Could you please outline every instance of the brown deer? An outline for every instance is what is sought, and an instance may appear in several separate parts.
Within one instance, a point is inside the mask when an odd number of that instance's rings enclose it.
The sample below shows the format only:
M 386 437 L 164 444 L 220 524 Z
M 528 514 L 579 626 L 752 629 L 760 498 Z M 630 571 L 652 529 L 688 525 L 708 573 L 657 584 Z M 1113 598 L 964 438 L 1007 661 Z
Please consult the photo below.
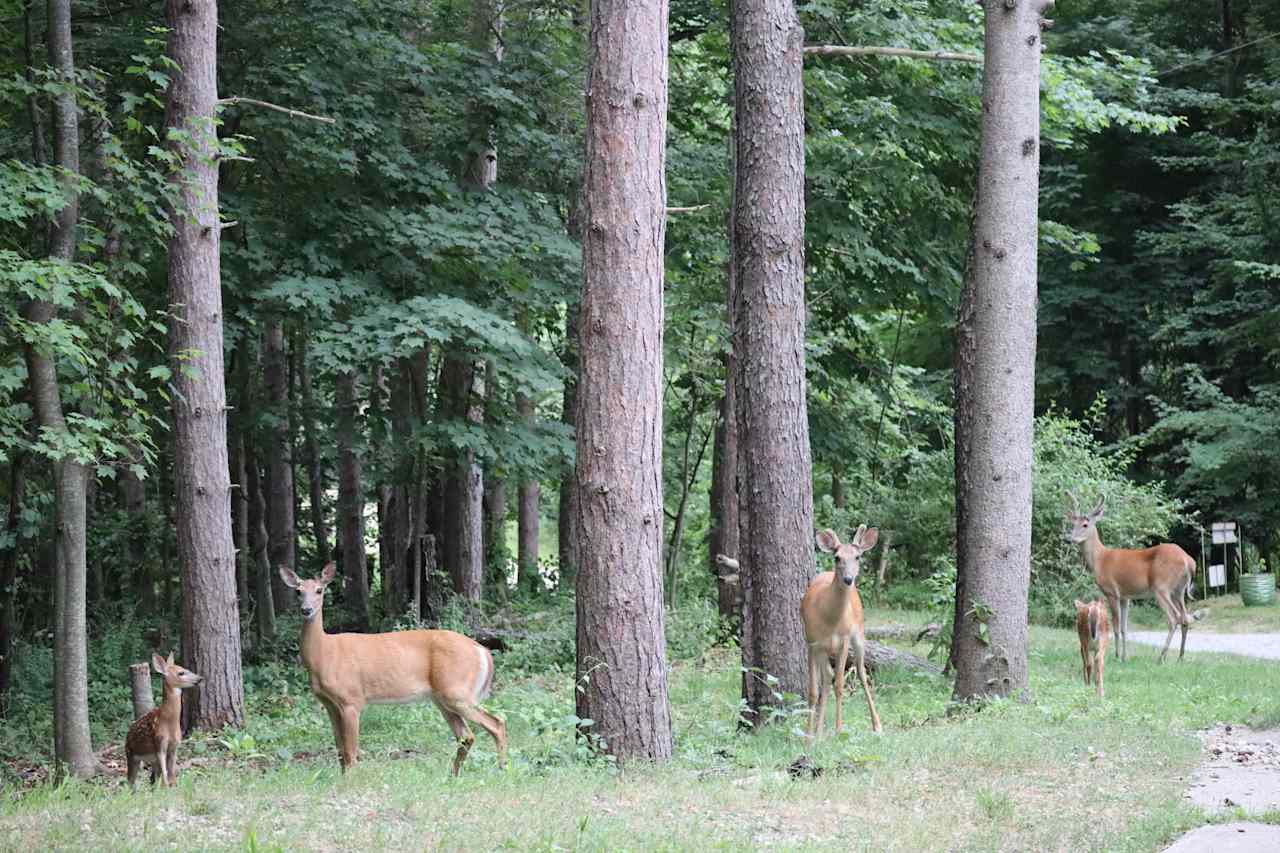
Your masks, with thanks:
M 181 691 L 201 683 L 203 677 L 174 663 L 172 651 L 167 660 L 153 653 L 152 664 L 155 672 L 163 676 L 163 698 L 160 705 L 137 719 L 130 728 L 125 743 L 127 776 L 131 789 L 136 790 L 137 774 L 143 762 L 150 766 L 150 780 L 153 786 L 159 776 L 167 787 L 174 787 L 178 774 L 176 750 L 182 739 L 181 720 Z
M 1104 547 L 1099 538 L 1097 523 L 1105 515 L 1105 494 L 1091 511 L 1081 514 L 1075 493 L 1067 491 L 1073 507 L 1066 515 L 1071 525 L 1070 540 L 1079 545 L 1086 565 L 1092 571 L 1097 585 L 1107 600 L 1116 634 L 1116 655 L 1119 660 L 1127 660 L 1127 628 L 1129 603 L 1132 599 L 1153 597 L 1166 615 L 1169 629 L 1159 660 L 1164 663 L 1175 629 L 1181 626 L 1181 644 L 1179 660 L 1183 659 L 1188 628 L 1192 621 L 1186 609 L 1186 598 L 1190 592 L 1196 563 L 1180 546 L 1167 543 L 1143 549 L 1115 549 Z
M 850 543 L 841 543 L 834 530 L 826 529 L 818 534 L 817 543 L 821 551 L 835 554 L 835 570 L 821 573 L 812 580 L 803 597 L 800 606 L 808 652 L 809 683 L 808 698 L 811 709 L 809 736 L 819 737 L 823 726 L 827 697 L 832 685 L 831 658 L 835 658 L 836 733 L 840 732 L 843 723 L 842 710 L 846 664 L 850 651 L 868 703 L 873 731 L 880 733 L 881 724 L 864 666 L 865 645 L 863 608 L 855 583 L 860 570 L 861 556 L 876 544 L 879 530 L 861 525 Z
M 1089 685 L 1096 682 L 1098 698 L 1104 698 L 1104 673 L 1105 655 L 1110 633 L 1110 621 L 1105 604 L 1100 598 L 1086 604 L 1078 600 L 1074 602 L 1076 609 L 1076 623 L 1083 663 L 1084 684 Z
M 507 737 L 505 722 L 478 705 L 489 694 L 495 669 L 489 649 L 460 634 L 445 630 L 416 630 L 372 634 L 344 633 L 329 635 L 324 632 L 322 611 L 325 590 L 336 574 L 335 563 L 327 564 L 318 579 L 302 580 L 286 566 L 278 569 L 285 584 L 297 591 L 304 622 L 300 645 L 303 664 L 309 673 L 311 689 L 329 716 L 343 772 L 356 763 L 358 754 L 360 716 L 366 704 L 432 701 L 442 713 L 459 744 L 451 770 L 456 777 L 475 739 L 467 723 L 474 722 L 494 737 L 500 767 L 506 765 Z

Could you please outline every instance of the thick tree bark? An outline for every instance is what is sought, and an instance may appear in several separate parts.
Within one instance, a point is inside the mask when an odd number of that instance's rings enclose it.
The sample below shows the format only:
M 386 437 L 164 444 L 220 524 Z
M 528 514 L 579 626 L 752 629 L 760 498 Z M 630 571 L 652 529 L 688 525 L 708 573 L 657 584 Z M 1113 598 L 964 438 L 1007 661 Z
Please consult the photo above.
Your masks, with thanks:
M 343 592 L 344 604 L 354 619 L 362 625 L 369 624 L 369 594 L 364 539 L 364 502 L 362 476 L 362 462 L 357 445 L 357 377 L 355 371 L 345 371 L 338 374 L 336 380 L 336 409 L 338 456 L 338 537 L 344 581 Z
M 263 335 L 263 371 L 266 405 L 272 416 L 268 428 L 266 468 L 267 474 L 267 523 L 270 540 L 269 556 L 272 567 L 286 566 L 296 571 L 294 491 L 287 365 L 283 321 L 272 317 L 266 324 Z M 292 597 L 276 570 L 272 573 L 273 597 L 277 608 L 282 608 Z
M 541 486 L 539 480 L 534 477 L 527 476 L 520 482 L 518 494 L 518 513 L 517 560 L 519 585 L 538 592 L 542 584 L 538 562 L 540 538 L 540 508 Z M 535 425 L 535 407 L 532 399 L 523 394 L 517 394 L 516 405 L 518 415 L 530 429 Z
M 578 495 L 575 468 L 574 464 L 565 464 L 561 472 L 558 499 L 558 552 L 559 584 L 564 585 L 575 585 L 579 560 L 577 540 L 578 519 Z M 571 427 L 575 427 L 576 417 L 579 362 L 578 353 L 578 321 L 579 307 L 576 302 L 567 306 L 565 324 L 565 345 L 562 359 L 566 372 L 563 389 L 561 420 Z M 544 589 L 541 579 L 530 575 L 530 587 L 540 593 Z
M 54 592 L 54 721 L 55 759 L 67 772 L 82 778 L 92 775 L 97 767 L 91 748 L 88 716 L 86 598 L 86 514 L 88 469 L 68 456 L 53 460 L 54 486 L 55 561 Z M 79 210 L 77 185 L 79 169 L 78 115 L 75 94 L 68 90 L 53 95 L 54 163 L 61 168 L 66 204 L 55 216 L 49 231 L 49 258 L 71 264 L 74 258 Z M 31 398 L 41 428 L 59 434 L 69 433 L 52 356 L 38 346 L 26 345 L 25 354 Z M 49 62 L 60 81 L 74 85 L 75 70 L 72 46 L 70 4 L 65 0 L 52 0 L 47 5 L 47 35 Z M 25 308 L 26 320 L 34 325 L 50 324 L 57 314 L 52 304 L 36 299 Z
M 735 62 L 736 133 L 733 241 L 736 263 L 735 355 L 738 361 L 737 390 L 742 578 L 744 582 L 743 657 L 743 694 L 753 726 L 763 724 L 779 693 L 805 694 L 807 658 L 798 604 L 814 571 L 811 463 L 806 408 L 804 266 L 804 162 L 802 62 L 803 33 L 791 0 L 743 0 L 733 6 L 732 39 Z
M 1036 323 L 1037 232 L 1038 222 L 1040 12 L 1050 4 L 1042 1 L 1009 5 L 1002 0 L 985 0 L 985 39 L 981 151 L 971 245 L 957 323 L 955 378 L 956 412 L 957 606 L 953 645 L 956 700 L 1021 694 L 1027 686 L 1027 599 L 1030 565 L 1032 490 L 1032 449 Z
M 668 701 L 662 583 L 663 475 L 662 460 L 663 256 L 665 223 L 665 146 L 667 95 L 667 3 L 663 0 L 593 0 L 587 82 L 587 141 L 584 192 L 586 210 L 583 247 L 584 282 L 579 333 L 581 368 L 577 408 L 578 567 L 577 586 L 577 715 L 596 721 L 590 730 L 618 760 L 668 760 L 672 751 L 671 713 Z
M 169 247 L 170 309 L 175 317 L 170 330 L 170 352 L 173 359 L 176 525 L 183 589 L 183 664 L 205 678 L 201 685 L 187 692 L 183 704 L 184 727 L 218 728 L 244 723 L 244 706 L 239 618 L 236 602 L 234 541 L 232 536 L 223 354 L 223 321 L 220 282 L 217 143 L 215 136 L 217 5 L 215 0 L 166 0 L 166 21 L 169 28 L 167 54 L 174 64 L 166 104 L 166 126 L 178 136 L 171 143 L 180 167 L 173 175 L 176 203 L 169 219 L 173 229 Z
M 296 350 L 298 380 L 302 399 L 302 421 L 309 493 L 309 511 L 316 547 L 316 563 L 321 566 L 333 556 L 329 540 L 329 531 L 324 506 L 325 485 L 322 462 L 317 437 L 318 430 L 316 405 L 312 386 L 311 373 L 305 336 L 302 336 Z

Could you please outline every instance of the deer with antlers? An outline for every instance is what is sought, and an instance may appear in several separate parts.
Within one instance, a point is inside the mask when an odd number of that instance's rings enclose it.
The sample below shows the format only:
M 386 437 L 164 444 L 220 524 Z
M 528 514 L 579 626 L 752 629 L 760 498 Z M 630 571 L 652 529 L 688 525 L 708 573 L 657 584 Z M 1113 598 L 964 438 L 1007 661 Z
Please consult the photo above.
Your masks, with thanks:
M 842 729 L 842 710 L 846 664 L 851 651 L 869 708 L 873 731 L 880 733 L 881 724 L 864 666 L 865 644 L 863 607 L 855 583 L 859 573 L 862 555 L 877 544 L 879 530 L 861 525 L 850 543 L 841 543 L 834 530 L 826 529 L 817 535 L 817 544 L 821 550 L 835 555 L 835 570 L 821 573 L 812 580 L 801 601 L 801 613 L 808 650 L 810 722 L 809 736 L 818 737 L 823 727 L 827 697 L 832 685 L 832 657 L 836 661 L 834 669 L 836 712 L 836 733 Z
M 1107 600 L 1116 637 L 1116 655 L 1119 660 L 1127 660 L 1127 625 L 1129 604 L 1132 599 L 1153 597 L 1167 617 L 1169 629 L 1159 660 L 1164 663 L 1175 629 L 1181 628 L 1180 660 L 1184 657 L 1187 631 L 1192 621 L 1187 612 L 1186 599 L 1190 592 L 1195 562 L 1180 546 L 1166 543 L 1143 549 L 1106 548 L 1100 540 L 1096 523 L 1105 516 L 1105 494 L 1091 511 L 1082 514 L 1074 492 L 1067 491 L 1072 507 L 1066 515 L 1071 525 L 1070 540 L 1079 545 L 1086 565 L 1092 571 L 1097 585 Z
M 309 673 L 312 690 L 329 716 L 343 772 L 357 761 L 360 715 L 369 703 L 401 703 L 430 700 L 439 708 L 459 743 L 451 773 L 456 777 L 475 739 L 467 723 L 472 721 L 494 737 L 500 767 L 506 765 L 507 737 L 505 722 L 478 705 L 491 690 L 494 668 L 490 650 L 469 638 L 449 630 L 415 630 L 372 634 L 344 633 L 329 635 L 324 632 L 322 611 L 325 590 L 336 574 L 335 563 L 326 564 L 319 578 L 302 580 L 288 567 L 279 567 L 284 584 L 297 591 L 304 622 L 300 646 L 303 664 Z

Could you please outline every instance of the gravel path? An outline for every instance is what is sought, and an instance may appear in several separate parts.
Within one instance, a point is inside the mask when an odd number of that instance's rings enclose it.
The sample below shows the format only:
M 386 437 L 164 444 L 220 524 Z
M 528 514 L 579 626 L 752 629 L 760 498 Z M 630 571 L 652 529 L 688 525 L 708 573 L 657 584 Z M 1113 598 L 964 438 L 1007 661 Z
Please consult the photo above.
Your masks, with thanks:
M 1197 631 L 1193 625 L 1187 635 L 1187 652 L 1218 652 L 1280 660 L 1280 633 L 1227 634 Z M 1167 631 L 1141 631 L 1131 630 L 1127 637 L 1134 642 L 1159 647 L 1163 646 Z M 1176 658 L 1179 644 L 1179 636 L 1176 632 L 1170 647 L 1170 658 Z

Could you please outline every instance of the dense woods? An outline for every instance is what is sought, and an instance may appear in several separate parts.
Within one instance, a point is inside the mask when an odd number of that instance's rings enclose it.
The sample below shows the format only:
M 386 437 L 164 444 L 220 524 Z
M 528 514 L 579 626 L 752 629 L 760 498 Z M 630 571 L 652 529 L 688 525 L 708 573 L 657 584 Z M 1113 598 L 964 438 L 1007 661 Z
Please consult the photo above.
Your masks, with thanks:
M 327 622 L 354 631 L 442 625 L 516 644 L 529 610 L 577 613 L 567 645 L 540 640 L 546 671 L 574 680 L 573 728 L 620 761 L 672 756 L 667 651 L 679 643 L 741 645 L 743 726 L 784 718 L 807 678 L 798 602 L 815 570 L 814 530 L 879 527 L 881 549 L 859 580 L 866 606 L 930 607 L 953 617 L 957 698 L 1017 692 L 1027 684 L 1026 620 L 1066 626 L 1094 583 L 1062 535 L 1063 491 L 1107 497 L 1109 543 L 1177 542 L 1195 558 L 1210 521 L 1238 521 L 1247 541 L 1237 573 L 1280 560 L 1280 377 L 1277 373 L 1280 7 L 1257 0 L 962 4 L 945 0 L 528 3 L 459 2 L 127 3 L 0 0 L 0 703 L 0 756 L 35 753 L 82 777 L 96 772 L 94 750 L 128 728 L 127 664 L 170 652 L 206 681 L 185 695 L 186 727 L 240 726 L 273 686 L 270 665 L 297 659 L 297 607 L 277 568 L 309 578 L 336 560 Z M 904 48 L 909 56 L 818 47 Z

